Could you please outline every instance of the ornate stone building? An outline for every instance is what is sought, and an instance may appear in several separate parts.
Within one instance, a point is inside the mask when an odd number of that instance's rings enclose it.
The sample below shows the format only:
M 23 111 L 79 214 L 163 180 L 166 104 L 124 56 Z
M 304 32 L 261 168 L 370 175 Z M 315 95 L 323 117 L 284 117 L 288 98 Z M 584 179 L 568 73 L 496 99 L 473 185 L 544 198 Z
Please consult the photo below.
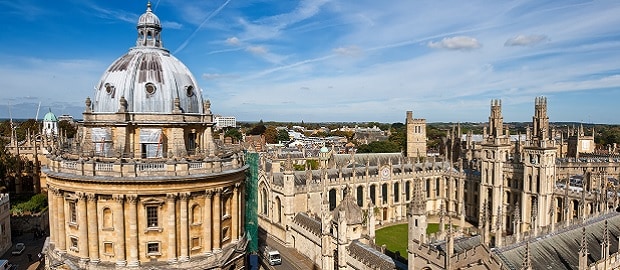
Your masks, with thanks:
M 549 124 L 546 97 L 535 98 L 533 122 L 524 134 L 512 134 L 503 121 L 501 101 L 493 99 L 488 123 L 479 137 L 470 134 L 462 136 L 459 128 L 454 128 L 444 141 L 444 157 L 418 157 L 425 137 L 425 122 L 407 113 L 407 156 L 397 153 L 371 154 L 338 154 L 325 147 L 318 154 L 319 170 L 292 171 L 292 163 L 303 164 L 304 153 L 280 151 L 262 154 L 259 184 L 259 225 L 271 236 L 300 251 L 324 269 L 358 269 L 362 266 L 373 269 L 407 268 L 397 261 L 377 254 L 374 245 L 374 224 L 386 225 L 409 222 L 408 269 L 538 269 L 547 263 L 568 269 L 590 269 L 594 267 L 618 267 L 618 245 L 615 238 L 607 241 L 603 248 L 590 249 L 588 256 L 553 248 L 569 241 L 572 247 L 581 240 L 580 228 L 587 228 L 586 245 L 605 235 L 616 234 L 616 224 L 603 225 L 602 219 L 617 219 L 618 214 L 613 211 L 619 207 L 618 184 L 620 160 L 616 155 L 597 156 L 588 148 L 579 157 L 562 155 L 563 139 L 574 135 L 564 136 Z M 354 202 L 367 217 L 362 224 L 362 234 L 349 234 L 343 243 L 337 225 L 355 227 L 356 223 L 335 219 L 342 204 L 350 205 L 350 200 Z M 445 229 L 434 235 L 426 235 L 426 225 L 430 218 L 439 219 L 440 229 L 455 221 L 458 230 Z M 468 222 L 477 227 L 474 232 L 463 229 Z M 593 139 L 580 130 L 580 141 Z M 548 262 L 532 256 L 544 256 L 552 252 Z M 351 263 L 338 263 L 344 255 Z M 566 262 L 580 262 L 574 266 L 562 264 Z
M 50 210 L 50 237 L 46 252 L 48 268 L 89 269 L 238 269 L 244 266 L 246 240 L 244 226 L 244 186 L 247 167 L 244 163 L 244 155 L 237 149 L 221 149 L 212 139 L 213 119 L 209 101 L 203 101 L 202 93 L 190 71 L 162 45 L 160 19 L 152 12 L 149 4 L 146 11 L 138 20 L 136 45 L 110 65 L 97 84 L 93 99 L 87 98 L 82 125 L 75 143 L 66 148 L 50 153 L 50 162 L 44 170 Z

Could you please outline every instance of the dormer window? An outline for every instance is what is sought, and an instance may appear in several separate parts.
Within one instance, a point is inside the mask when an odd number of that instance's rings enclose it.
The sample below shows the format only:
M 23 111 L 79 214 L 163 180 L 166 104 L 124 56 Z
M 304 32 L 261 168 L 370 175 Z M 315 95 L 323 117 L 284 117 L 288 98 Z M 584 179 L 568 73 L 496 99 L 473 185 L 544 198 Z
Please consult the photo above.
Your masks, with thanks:
M 149 96 L 154 94 L 156 90 L 156 86 L 152 83 L 147 83 L 145 86 L 145 90 Z
M 189 85 L 185 87 L 186 91 L 186 95 L 189 97 L 192 97 L 194 94 L 194 87 L 191 85 Z

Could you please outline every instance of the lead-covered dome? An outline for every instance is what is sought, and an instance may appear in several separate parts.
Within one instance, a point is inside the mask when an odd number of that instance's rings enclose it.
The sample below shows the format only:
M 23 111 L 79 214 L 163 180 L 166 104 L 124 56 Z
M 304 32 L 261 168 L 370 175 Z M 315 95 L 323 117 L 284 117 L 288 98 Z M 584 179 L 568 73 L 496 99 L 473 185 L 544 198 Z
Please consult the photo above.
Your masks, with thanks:
M 159 19 L 151 10 L 149 2 L 146 12 L 140 17 L 137 25 L 138 35 L 136 46 L 130 49 L 128 53 L 122 56 L 109 66 L 96 86 L 92 111 L 94 113 L 113 113 L 121 111 L 140 113 L 162 113 L 167 114 L 175 112 L 190 113 L 203 113 L 202 93 L 195 79 L 187 67 L 164 48 L 161 39 L 161 27 Z

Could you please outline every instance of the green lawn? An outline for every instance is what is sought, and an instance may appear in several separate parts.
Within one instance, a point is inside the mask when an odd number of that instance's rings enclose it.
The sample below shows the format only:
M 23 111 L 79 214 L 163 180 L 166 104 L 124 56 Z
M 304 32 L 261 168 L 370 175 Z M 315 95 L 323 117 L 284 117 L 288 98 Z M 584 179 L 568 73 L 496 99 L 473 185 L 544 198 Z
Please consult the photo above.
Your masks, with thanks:
M 408 223 L 385 227 L 380 229 L 375 232 L 376 237 L 375 242 L 377 246 L 386 245 L 387 249 L 393 252 L 400 251 L 401 256 L 405 257 L 407 251 L 408 229 Z M 427 225 L 427 235 L 439 231 L 439 224 L 431 223 Z
M 394 252 L 399 251 L 402 257 L 406 257 L 407 251 L 408 227 L 407 223 L 386 227 L 376 230 L 375 234 L 376 238 L 375 241 L 376 245 L 380 246 L 384 244 L 387 246 L 387 249 Z

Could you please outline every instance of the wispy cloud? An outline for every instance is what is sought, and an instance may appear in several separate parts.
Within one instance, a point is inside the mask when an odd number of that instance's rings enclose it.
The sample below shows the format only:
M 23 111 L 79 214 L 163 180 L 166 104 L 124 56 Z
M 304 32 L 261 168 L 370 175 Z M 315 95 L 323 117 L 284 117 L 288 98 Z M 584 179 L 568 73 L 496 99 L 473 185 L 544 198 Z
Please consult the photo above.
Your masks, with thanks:
M 166 29 L 179 29 L 183 28 L 183 25 L 181 23 L 170 21 L 162 21 L 162 27 Z
M 4 10 L 0 12 L 0 14 L 5 13 L 9 13 L 20 16 L 28 20 L 33 20 L 41 17 L 41 15 L 46 13 L 46 10 L 42 8 L 36 4 L 29 3 L 26 1 L 0 1 L 0 9 Z
M 544 42 L 548 40 L 548 37 L 545 35 L 517 35 L 517 36 L 507 39 L 505 43 L 504 42 L 504 46 L 529 46 L 538 44 Z
M 97 12 L 92 12 L 92 14 L 103 19 L 116 20 L 132 23 L 136 24 L 139 17 L 138 14 L 120 9 L 110 9 L 104 8 L 92 3 L 88 3 L 89 7 Z
M 200 24 L 184 42 L 174 51 L 174 55 L 184 49 L 196 34 L 204 25 L 207 22 L 213 17 L 215 16 L 230 3 L 231 0 L 228 0 L 225 2 L 215 10 L 206 17 Z
M 452 50 L 466 50 L 477 49 L 483 46 L 477 39 L 471 37 L 463 36 L 457 36 L 455 37 L 448 37 L 441 40 L 437 42 L 429 41 L 427 45 L 431 48 L 447 49 Z
M 262 54 L 266 54 L 268 52 L 266 48 L 262 46 L 250 46 L 246 48 L 247 51 L 252 53 L 253 54 L 261 55 Z

